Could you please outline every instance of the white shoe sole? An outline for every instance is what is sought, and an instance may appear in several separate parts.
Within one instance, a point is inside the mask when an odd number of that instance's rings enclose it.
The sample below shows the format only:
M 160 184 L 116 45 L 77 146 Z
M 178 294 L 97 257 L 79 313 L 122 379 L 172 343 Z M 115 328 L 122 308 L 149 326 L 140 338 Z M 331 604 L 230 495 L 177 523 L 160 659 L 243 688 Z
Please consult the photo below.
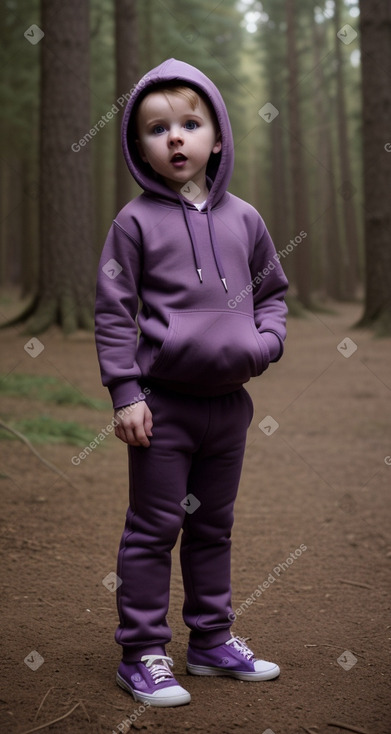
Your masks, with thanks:
M 243 672 L 209 666 L 203 666 L 187 663 L 187 670 L 191 675 L 210 676 L 226 676 L 237 679 L 247 681 L 254 681 L 271 680 L 279 676 L 280 672 L 279 666 L 275 665 L 274 667 L 262 672 Z
M 135 700 L 143 703 L 147 703 L 152 706 L 161 707 L 171 707 L 178 706 L 190 703 L 191 699 L 190 693 L 183 689 L 183 693 L 170 696 L 159 696 L 155 694 L 145 694 L 140 691 L 134 690 L 117 672 L 116 679 L 117 684 L 124 690 L 131 694 Z M 170 689 L 163 689 L 166 691 Z

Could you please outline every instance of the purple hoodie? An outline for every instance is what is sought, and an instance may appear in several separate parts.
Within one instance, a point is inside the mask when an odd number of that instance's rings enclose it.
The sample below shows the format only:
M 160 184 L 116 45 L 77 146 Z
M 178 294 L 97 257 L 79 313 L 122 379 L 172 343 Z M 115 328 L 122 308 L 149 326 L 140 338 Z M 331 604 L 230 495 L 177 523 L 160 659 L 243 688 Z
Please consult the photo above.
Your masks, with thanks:
M 212 396 L 231 392 L 267 369 L 270 361 L 277 361 L 282 354 L 287 310 L 284 299 L 288 285 L 270 236 L 261 217 L 252 206 L 227 191 L 233 168 L 234 157 L 232 132 L 225 104 L 216 86 L 200 71 L 184 62 L 170 58 L 144 76 L 133 91 L 125 111 L 122 126 L 122 140 L 124 155 L 131 173 L 144 192 L 125 206 L 114 220 L 107 237 L 99 264 L 96 301 L 96 342 L 103 384 L 109 388 L 115 409 L 143 399 L 142 386 L 146 384 L 152 389 L 154 383 L 178 391 L 196 395 Z M 173 80 L 187 84 L 206 95 L 215 111 L 221 134 L 222 151 L 210 156 L 207 169 L 208 197 L 205 210 L 200 211 L 187 199 L 167 187 L 163 181 L 140 157 L 134 141 L 135 104 L 157 83 Z

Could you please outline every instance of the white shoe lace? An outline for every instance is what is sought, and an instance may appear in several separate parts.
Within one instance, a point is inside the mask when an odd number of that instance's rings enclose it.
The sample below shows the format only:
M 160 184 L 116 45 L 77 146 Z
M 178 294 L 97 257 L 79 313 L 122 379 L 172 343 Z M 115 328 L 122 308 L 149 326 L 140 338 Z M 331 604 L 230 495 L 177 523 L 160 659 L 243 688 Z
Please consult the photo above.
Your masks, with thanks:
M 255 659 L 254 653 L 251 650 L 247 645 L 245 639 L 238 637 L 233 637 L 225 643 L 228 645 L 232 644 L 232 646 L 244 656 L 247 660 L 251 660 Z
M 172 672 L 168 666 L 173 666 L 173 661 L 169 656 L 153 655 L 146 655 L 141 657 L 141 662 L 145 663 L 146 667 L 148 668 L 154 683 L 156 685 L 174 677 Z M 158 663 L 155 661 L 161 661 Z

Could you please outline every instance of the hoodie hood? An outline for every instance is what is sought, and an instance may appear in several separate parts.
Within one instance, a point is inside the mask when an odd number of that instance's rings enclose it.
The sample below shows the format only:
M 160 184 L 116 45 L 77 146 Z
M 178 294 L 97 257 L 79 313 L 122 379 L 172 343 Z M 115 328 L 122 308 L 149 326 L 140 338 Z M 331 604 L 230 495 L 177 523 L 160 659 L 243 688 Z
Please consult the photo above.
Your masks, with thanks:
M 234 160 L 234 150 L 232 132 L 227 110 L 223 99 L 218 89 L 209 78 L 196 68 L 184 62 L 172 58 L 167 60 L 144 75 L 133 90 L 125 109 L 122 125 L 122 144 L 125 160 L 132 175 L 141 188 L 146 192 L 178 202 L 178 197 L 183 205 L 187 200 L 168 188 L 164 183 L 140 157 L 135 141 L 136 134 L 135 127 L 135 112 L 141 100 L 155 85 L 167 82 L 176 82 L 185 84 L 204 95 L 214 110 L 220 130 L 222 145 L 221 152 L 217 154 L 211 154 L 206 171 L 209 190 L 207 201 L 208 209 L 218 203 L 225 193 L 232 175 Z

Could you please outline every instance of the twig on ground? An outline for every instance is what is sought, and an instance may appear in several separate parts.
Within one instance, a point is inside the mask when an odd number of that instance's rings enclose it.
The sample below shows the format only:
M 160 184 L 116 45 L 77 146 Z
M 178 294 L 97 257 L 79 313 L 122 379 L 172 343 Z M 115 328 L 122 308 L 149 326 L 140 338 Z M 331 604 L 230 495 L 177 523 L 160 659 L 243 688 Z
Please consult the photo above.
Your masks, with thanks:
M 82 704 L 79 700 L 67 713 L 50 721 L 33 728 L 25 731 L 20 734 L 32 734 L 32 733 L 40 730 L 45 728 L 66 718 L 78 707 Z
M 340 649 L 340 646 L 323 643 L 318 643 L 316 644 L 306 644 L 303 646 L 307 648 L 312 647 L 314 647 L 323 646 L 331 648 Z
M 358 727 L 340 722 L 335 721 L 327 722 L 327 726 L 329 726 L 343 729 L 349 731 L 354 732 L 357 734 L 369 734 L 369 732 L 368 731 Z
M 70 485 L 74 488 L 77 489 L 76 487 L 63 472 L 50 462 L 43 458 L 39 453 L 34 447 L 24 434 L 13 428 L 6 423 L 0 419 L 0 427 L 1 427 L 18 437 L 42 463 L 46 466 L 52 471 L 59 475 L 63 479 Z
M 345 584 L 359 587 L 364 588 L 371 590 L 374 588 L 365 583 L 357 582 L 345 579 L 338 579 L 339 582 Z
M 41 709 L 46 699 L 50 692 L 51 691 L 53 690 L 53 687 L 50 687 L 44 696 L 41 702 L 35 715 L 34 720 L 36 720 Z
M 91 722 L 90 717 L 84 704 L 83 701 L 81 701 L 79 702 L 81 706 L 85 713 L 89 723 Z
M 325 647 L 337 649 L 341 649 L 341 646 L 334 645 L 323 643 L 320 643 L 316 644 L 305 644 L 304 646 L 305 648 L 316 647 L 324 646 Z M 361 655 L 354 651 L 354 655 L 363 659 L 365 659 L 365 656 Z

